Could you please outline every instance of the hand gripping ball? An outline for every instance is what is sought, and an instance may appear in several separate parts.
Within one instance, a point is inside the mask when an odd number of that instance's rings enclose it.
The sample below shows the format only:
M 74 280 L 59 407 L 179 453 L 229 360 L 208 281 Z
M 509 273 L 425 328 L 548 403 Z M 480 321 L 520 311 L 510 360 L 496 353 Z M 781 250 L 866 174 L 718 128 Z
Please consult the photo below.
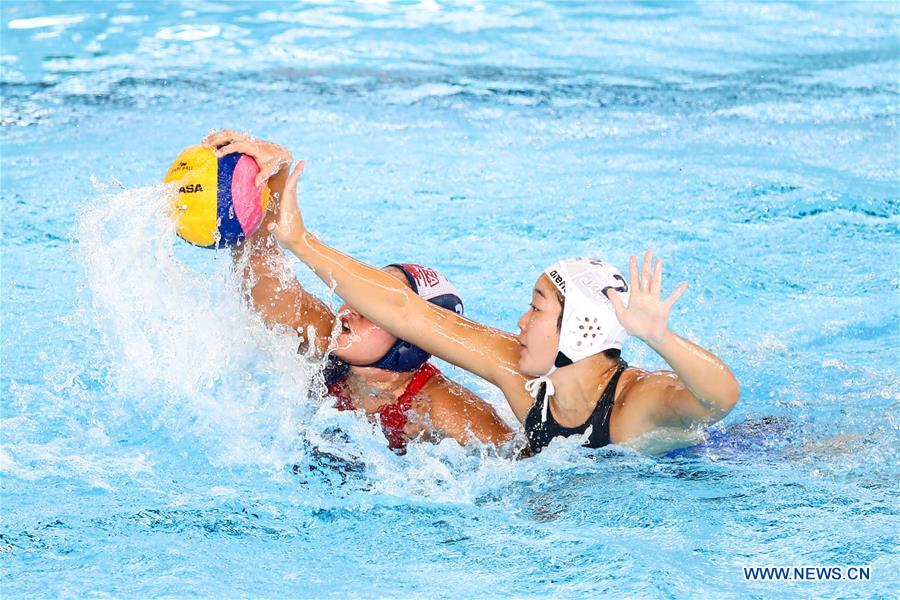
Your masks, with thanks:
M 166 174 L 165 182 L 177 185 L 172 204 L 177 234 L 191 244 L 206 248 L 219 248 L 232 245 L 252 235 L 258 229 L 266 210 L 270 194 L 267 184 L 257 188 L 254 182 L 259 170 L 257 163 L 251 156 L 238 153 L 229 154 L 220 158 L 209 148 L 198 145 L 187 148 L 179 155 Z

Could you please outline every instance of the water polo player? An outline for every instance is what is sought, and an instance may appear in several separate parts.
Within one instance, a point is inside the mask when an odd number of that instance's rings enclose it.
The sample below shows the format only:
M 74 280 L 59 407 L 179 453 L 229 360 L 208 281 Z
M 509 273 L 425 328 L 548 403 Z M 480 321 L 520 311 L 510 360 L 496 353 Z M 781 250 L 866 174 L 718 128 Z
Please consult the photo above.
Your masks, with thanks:
M 333 339 L 335 344 L 326 369 L 326 382 L 340 409 L 363 409 L 372 421 L 377 417 L 391 448 L 402 453 L 408 441 L 415 438 L 437 440 L 446 435 L 464 444 L 473 436 L 482 442 L 495 443 L 512 438 L 512 432 L 489 405 L 467 389 L 443 376 L 428 360 L 431 356 L 419 347 L 392 336 L 345 303 L 336 315 L 320 300 L 302 288 L 286 259 L 265 226 L 277 217 L 271 210 L 265 217 L 260 232 L 232 251 L 239 263 L 246 264 L 244 275 L 255 307 L 269 325 L 281 324 L 300 332 L 304 347 L 311 340 L 315 345 L 314 354 L 325 356 Z M 290 153 L 282 147 L 230 131 L 221 131 L 206 137 L 204 144 L 215 149 L 218 156 L 237 152 L 253 156 L 261 168 L 256 183 L 261 186 L 267 179 L 275 199 L 283 188 L 291 162 Z M 450 282 L 434 270 L 420 265 L 396 264 L 381 271 L 393 281 L 417 294 L 424 301 L 448 314 L 463 313 L 462 301 Z
M 426 302 L 391 275 L 360 262 L 322 243 L 306 230 L 296 199 L 297 183 L 303 168 L 301 161 L 287 179 L 277 221 L 267 224 L 281 245 L 291 251 L 360 312 L 391 333 L 499 386 L 517 417 L 524 425 L 533 452 L 540 452 L 554 437 L 583 436 L 585 446 L 596 448 L 612 443 L 630 443 L 652 453 L 693 444 L 701 427 L 721 419 L 735 406 L 739 396 L 739 384 L 724 362 L 706 350 L 668 329 L 669 310 L 686 288 L 685 282 L 667 299 L 661 299 L 662 260 L 653 264 L 651 252 L 646 252 L 639 276 L 636 257 L 631 257 L 629 282 L 610 264 L 590 259 L 563 260 L 547 269 L 534 285 L 530 307 L 517 322 L 521 330 L 517 336 L 479 324 Z M 666 361 L 673 371 L 649 372 L 628 366 L 620 357 L 621 345 L 629 333 L 641 339 Z

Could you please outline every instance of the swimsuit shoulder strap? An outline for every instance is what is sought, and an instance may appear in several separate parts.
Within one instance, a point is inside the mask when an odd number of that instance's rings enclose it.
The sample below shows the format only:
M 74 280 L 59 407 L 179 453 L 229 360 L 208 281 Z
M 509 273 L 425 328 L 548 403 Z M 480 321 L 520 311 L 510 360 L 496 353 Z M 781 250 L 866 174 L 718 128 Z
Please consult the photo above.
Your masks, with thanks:
M 432 377 L 440 374 L 440 370 L 430 363 L 425 362 L 418 370 L 413 378 L 407 386 L 403 393 L 398 399 L 396 403 L 404 412 L 410 408 L 414 397 L 421 391 Z
M 615 398 L 615 392 L 620 376 L 628 366 L 624 360 L 620 360 L 613 375 L 602 392 L 593 411 L 582 425 L 570 428 L 561 426 L 555 419 L 551 411 L 547 410 L 546 419 L 542 418 L 542 412 L 549 401 L 546 395 L 546 385 L 542 383 L 537 399 L 526 417 L 525 428 L 532 451 L 539 452 L 551 442 L 553 438 L 560 436 L 564 437 L 577 434 L 582 434 L 591 426 L 591 433 L 586 446 L 593 448 L 600 448 L 610 443 L 609 436 L 609 419 Z
M 592 424 L 594 428 L 591 435 L 591 447 L 600 447 L 611 443 L 609 430 L 611 413 L 614 405 L 617 385 L 622 373 L 628 368 L 628 363 L 620 358 L 616 370 L 603 391 L 593 412 L 589 420 Z
M 400 397 L 395 402 L 385 405 L 378 409 L 383 432 L 388 440 L 390 447 L 396 451 L 405 452 L 406 440 L 404 430 L 408 421 L 407 414 L 411 407 L 413 399 L 425 386 L 430 379 L 441 372 L 427 361 L 418 370 Z

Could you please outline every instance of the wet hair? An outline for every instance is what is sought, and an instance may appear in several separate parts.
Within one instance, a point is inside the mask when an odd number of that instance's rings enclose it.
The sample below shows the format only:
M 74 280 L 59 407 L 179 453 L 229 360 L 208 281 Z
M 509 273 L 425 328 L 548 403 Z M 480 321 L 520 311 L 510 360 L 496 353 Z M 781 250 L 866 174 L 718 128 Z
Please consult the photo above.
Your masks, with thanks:
M 557 330 L 561 332 L 561 327 L 565 305 L 565 298 L 559 290 L 554 287 L 555 293 L 561 307 L 560 313 L 557 322 Z M 618 360 L 621 356 L 621 350 L 616 348 L 610 348 L 603 351 L 602 354 L 607 358 L 613 360 Z

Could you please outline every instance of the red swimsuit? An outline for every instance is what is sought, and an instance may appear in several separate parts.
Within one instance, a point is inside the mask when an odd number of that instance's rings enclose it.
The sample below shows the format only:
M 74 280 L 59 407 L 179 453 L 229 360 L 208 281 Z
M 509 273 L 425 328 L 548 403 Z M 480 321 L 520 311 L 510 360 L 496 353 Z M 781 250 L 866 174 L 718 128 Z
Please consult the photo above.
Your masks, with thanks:
M 407 413 L 411 408 L 413 399 L 424 387 L 431 378 L 441 373 L 436 367 L 426 362 L 416 371 L 414 376 L 400 397 L 393 403 L 383 405 L 375 412 L 379 415 L 382 428 L 391 449 L 401 454 L 405 453 L 406 446 L 408 439 L 404 431 L 408 421 Z M 328 393 L 338 398 L 335 407 L 339 410 L 355 410 L 345 377 L 328 385 Z

